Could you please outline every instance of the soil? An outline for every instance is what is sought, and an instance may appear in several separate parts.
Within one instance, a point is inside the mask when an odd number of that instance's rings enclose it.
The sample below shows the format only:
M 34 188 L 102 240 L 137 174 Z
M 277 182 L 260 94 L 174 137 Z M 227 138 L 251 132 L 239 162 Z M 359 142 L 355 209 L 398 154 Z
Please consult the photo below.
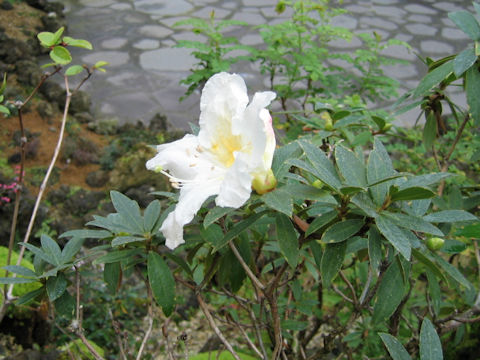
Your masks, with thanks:
M 38 151 L 35 157 L 31 159 L 27 159 L 25 164 L 26 168 L 42 166 L 46 167 L 50 164 L 59 136 L 62 114 L 58 114 L 52 119 L 45 119 L 41 117 L 35 109 L 23 115 L 24 128 L 33 134 L 39 134 L 38 138 L 40 139 Z M 86 184 L 85 179 L 87 174 L 100 168 L 98 164 L 79 165 L 72 163 L 68 163 L 62 159 L 61 153 L 55 165 L 60 169 L 60 178 L 58 182 L 47 189 L 47 191 L 58 187 L 62 184 L 72 186 L 77 186 L 91 190 L 100 190 L 99 188 L 93 189 Z M 14 132 L 19 129 L 19 123 L 18 116 L 13 116 L 2 120 L 2 124 L 0 132 L 0 147 L 7 158 L 13 154 L 19 152 L 19 148 L 12 145 L 12 139 Z M 84 126 L 80 126 L 75 136 L 81 137 L 91 141 L 101 148 L 107 145 L 109 141 L 107 137 L 99 135 L 88 130 Z M 37 193 L 38 189 L 30 187 L 31 193 Z M 66 131 L 65 137 L 70 136 Z M 11 165 L 13 170 L 15 165 Z

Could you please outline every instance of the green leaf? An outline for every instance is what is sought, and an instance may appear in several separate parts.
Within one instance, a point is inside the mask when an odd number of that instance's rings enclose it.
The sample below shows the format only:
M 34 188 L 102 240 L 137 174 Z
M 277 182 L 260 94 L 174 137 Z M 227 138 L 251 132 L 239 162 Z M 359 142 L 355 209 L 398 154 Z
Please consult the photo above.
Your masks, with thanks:
M 427 253 L 423 253 L 415 249 L 412 249 L 412 255 L 428 269 L 438 277 L 444 281 L 448 281 L 442 270 Z
M 69 46 L 78 47 L 86 49 L 91 50 L 93 49 L 92 45 L 89 41 L 80 39 L 74 39 L 70 37 L 66 36 L 63 39 L 64 42 Z
M 145 210 L 144 215 L 144 224 L 143 228 L 144 228 L 146 232 L 151 232 L 153 229 L 160 215 L 161 209 L 161 205 L 159 201 L 158 200 L 154 200 L 149 204 Z
M 391 201 L 399 201 L 416 200 L 432 198 L 437 194 L 428 188 L 422 187 L 410 187 L 396 192 L 391 195 Z
M 67 292 L 69 291 L 65 291 L 59 298 L 55 300 L 54 304 L 55 308 L 55 313 L 68 318 L 72 318 L 74 315 L 76 302 L 74 298 Z
M 62 257 L 61 263 L 65 263 L 70 262 L 72 259 L 78 252 L 81 248 L 84 242 L 84 238 L 79 238 L 73 237 L 66 243 L 62 251 L 61 257 Z
M 444 210 L 429 214 L 423 217 L 424 220 L 428 222 L 439 223 L 451 223 L 469 221 L 478 221 L 478 218 L 470 213 L 463 210 Z
M 55 37 L 53 33 L 49 32 L 39 32 L 41 33 L 37 34 L 37 37 L 40 42 L 42 46 L 46 47 L 50 47 L 54 45 L 55 45 L 54 39 Z
M 454 175 L 450 173 L 433 173 L 429 174 L 409 177 L 406 181 L 398 185 L 400 190 L 412 187 L 416 187 L 418 186 L 425 187 L 437 183 L 446 178 Z
M 352 151 L 342 146 L 337 146 L 335 150 L 335 155 L 336 163 L 346 183 L 349 185 L 360 187 L 366 187 L 367 183 L 366 176 L 366 170 L 364 165 Z
M 105 69 L 102 68 L 110 63 L 106 62 L 107 61 L 98 61 L 93 67 L 93 68 L 98 70 L 102 72 L 105 72 Z
M 464 236 L 464 237 L 480 239 L 480 223 L 470 225 L 466 226 L 462 229 L 457 230 L 455 234 L 455 235 L 460 236 Z
M 473 286 L 472 285 L 455 266 L 451 265 L 450 263 L 446 261 L 440 256 L 434 253 L 431 253 L 432 258 L 433 257 L 435 261 L 443 270 L 448 276 L 460 284 L 461 284 L 467 288 L 471 288 Z
M 57 64 L 64 65 L 69 64 L 72 60 L 71 54 L 70 53 L 67 49 L 62 46 L 58 45 L 60 46 L 55 46 L 50 52 L 49 54 L 51 59 Z
M 221 207 L 217 206 L 213 208 L 212 208 L 207 214 L 204 219 L 203 226 L 205 229 L 207 228 L 219 219 L 224 216 L 234 211 L 235 209 L 236 208 L 225 207 Z
M 6 107 L 2 105 L 0 105 L 0 113 L 3 113 L 7 115 L 10 115 L 10 110 Z
M 262 199 L 266 205 L 270 208 L 274 210 L 282 213 L 290 217 L 292 215 L 293 207 L 293 201 L 290 193 L 286 191 L 282 188 L 278 188 L 262 196 Z
M 277 213 L 275 217 L 276 225 L 276 230 L 278 243 L 282 254 L 286 259 L 289 265 L 294 269 L 295 269 L 298 263 L 299 251 L 298 244 L 298 235 L 289 217 L 281 213 Z
M 441 342 L 439 337 L 432 323 L 428 318 L 424 318 L 421 328 L 420 335 L 420 360 L 443 360 L 443 354 Z
M 475 54 L 475 50 L 472 48 L 467 48 L 460 53 L 456 56 L 453 62 L 453 69 L 455 74 L 458 78 L 462 76 L 464 72 L 468 69 L 476 62 L 477 58 Z
M 0 284 L 15 284 L 30 283 L 35 282 L 38 280 L 31 278 L 7 277 L 8 278 L 2 277 L 0 277 Z
M 480 26 L 474 15 L 467 11 L 463 11 L 449 12 L 448 16 L 457 26 L 459 28 L 473 40 L 476 41 L 480 40 Z
M 111 243 L 112 247 L 120 246 L 123 245 L 134 242 L 145 241 L 146 239 L 145 237 L 135 236 L 117 236 L 119 237 L 115 237 Z
M 372 269 L 376 272 L 380 265 L 382 258 L 382 245 L 381 236 L 376 227 L 370 227 L 368 234 L 368 252 L 370 261 L 370 265 Z
M 121 193 L 117 191 L 111 191 L 110 194 L 112 202 L 114 207 L 121 216 L 128 226 L 132 228 L 133 232 L 140 233 L 140 234 L 144 232 L 144 222 L 141 215 L 139 206 L 137 202 L 129 198 Z
M 6 270 L 9 272 L 28 277 L 36 278 L 38 276 L 32 270 L 22 266 L 12 265 L 7 265 L 9 266 L 5 266 L 2 268 Z
M 2 83 L 0 87 L 0 94 L 1 96 L 6 88 L 7 82 L 7 75 L 5 72 L 4 74 Z M 1 100 L 2 102 L 3 100 L 3 96 Z
M 417 231 L 433 235 L 440 236 L 444 236 L 443 232 L 439 229 L 421 218 L 408 215 L 401 213 L 393 213 L 386 211 L 381 214 L 393 221 L 396 225 L 409 230 Z
M 70 66 L 65 72 L 65 75 L 68 76 L 72 76 L 76 75 L 80 73 L 84 70 L 83 66 L 77 65 L 72 65 L 74 66 Z
M 52 238 L 45 234 L 41 234 L 41 242 L 42 250 L 50 257 L 54 260 L 54 265 L 58 265 L 62 264 L 62 257 L 61 250 L 59 246 L 56 241 L 55 242 Z
M 433 273 L 433 272 L 428 269 L 427 268 L 426 272 L 428 283 L 428 290 L 431 300 L 433 310 L 436 315 L 440 314 L 441 302 L 442 302 L 441 295 L 441 290 L 439 282 L 437 278 Z
M 372 184 L 396 174 L 391 161 L 385 148 L 380 140 L 376 136 L 374 142 L 374 147 L 369 156 L 367 163 L 367 172 L 366 174 L 368 183 Z M 385 197 L 388 192 L 389 183 L 382 183 L 369 188 L 374 201 L 377 205 L 381 205 L 384 203 Z
M 154 252 L 149 252 L 147 262 L 148 278 L 156 303 L 161 306 L 166 317 L 170 316 L 174 309 L 175 303 L 175 281 L 169 267 L 160 255 Z
M 107 254 L 100 257 L 94 260 L 93 263 L 94 265 L 98 264 L 107 263 L 111 263 L 125 260 L 126 259 L 131 258 L 142 253 L 144 251 L 141 249 L 131 249 L 129 250 L 120 250 L 112 251 Z
M 105 264 L 104 269 L 103 278 L 106 284 L 107 284 L 107 288 L 111 294 L 115 295 L 118 287 L 119 287 L 121 279 L 121 269 L 120 262 L 112 262 L 114 263 L 109 263 Z
M 312 165 L 314 172 L 311 173 L 319 178 L 319 179 L 332 188 L 337 190 L 341 187 L 341 183 L 337 173 L 332 163 L 321 150 L 312 144 L 306 141 L 299 141 L 300 146 L 301 146 Z
M 19 306 L 22 305 L 28 304 L 45 291 L 45 287 L 43 286 L 33 291 L 26 293 L 28 294 L 23 295 L 20 297 L 15 301 L 15 305 Z
M 423 140 L 424 146 L 426 150 L 430 150 L 437 136 L 437 122 L 435 116 L 433 112 L 429 112 L 429 113 L 426 120 L 423 131 Z
M 20 243 L 21 246 L 23 246 L 32 252 L 32 253 L 40 258 L 46 262 L 53 265 L 57 265 L 54 258 L 40 249 L 28 243 Z
M 473 66 L 467 70 L 466 75 L 466 85 L 465 89 L 467 97 L 467 102 L 469 106 L 470 112 L 476 126 L 480 126 L 480 100 L 478 95 L 480 92 L 480 75 L 479 71 L 478 66 Z
M 411 246 L 410 239 L 405 236 L 405 233 L 392 222 L 387 218 L 382 215 L 376 218 L 376 224 L 380 232 L 393 246 L 405 259 L 409 260 L 411 253 Z
M 250 227 L 263 216 L 267 213 L 267 211 L 263 211 L 250 216 L 234 225 L 225 235 L 218 245 L 214 249 L 214 251 L 217 251 L 224 246 L 231 240 L 235 238 L 244 231 Z
M 327 228 L 322 237 L 322 241 L 326 243 L 335 243 L 344 241 L 349 238 L 356 234 L 365 224 L 364 220 L 360 219 L 348 219 L 343 221 L 336 223 Z
M 396 338 L 389 334 L 385 333 L 378 333 L 381 338 L 389 353 L 393 360 L 411 360 L 411 358 L 409 354 L 403 346 Z
M 59 43 L 60 41 L 60 39 L 64 31 L 64 27 L 60 27 L 53 35 L 52 42 L 54 42 L 50 45 L 55 45 Z
M 402 300 L 405 292 L 405 286 L 404 279 L 402 275 L 402 271 L 398 260 L 395 258 L 386 271 L 378 288 L 376 301 L 374 306 L 373 313 L 372 322 L 376 324 L 389 318 L 395 311 Z
M 449 74 L 453 72 L 453 61 L 448 61 L 443 64 L 430 72 L 422 79 L 417 87 L 414 92 L 413 98 L 417 98 L 423 95 L 433 87 L 445 79 Z
M 59 238 L 72 237 L 74 237 L 84 239 L 102 239 L 107 238 L 113 236 L 111 232 L 103 230 L 70 230 L 60 235 Z
M 64 275 L 64 274 L 59 272 L 57 276 L 52 276 L 47 279 L 46 286 L 47 293 L 50 301 L 54 301 L 60 297 L 64 292 L 66 290 L 67 284 L 67 280 Z
M 315 218 L 309 226 L 305 234 L 306 238 L 307 237 L 326 225 L 332 221 L 338 216 L 338 212 L 336 210 L 332 210 L 323 214 L 322 215 Z
M 321 275 L 324 289 L 325 288 L 329 287 L 331 282 L 341 268 L 344 260 L 347 246 L 347 242 L 343 240 L 343 242 L 327 244 L 323 253 L 320 268 Z

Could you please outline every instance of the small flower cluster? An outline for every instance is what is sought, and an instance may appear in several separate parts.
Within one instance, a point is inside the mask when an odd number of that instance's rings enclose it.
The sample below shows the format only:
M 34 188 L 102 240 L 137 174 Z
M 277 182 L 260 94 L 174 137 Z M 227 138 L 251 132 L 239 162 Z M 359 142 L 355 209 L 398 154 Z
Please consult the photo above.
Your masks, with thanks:
M 8 184 L 1 184 L 0 182 L 0 205 L 10 203 L 12 199 L 12 194 L 14 194 L 18 191 L 19 185 L 18 181 L 19 181 L 20 166 L 16 166 L 15 169 L 16 176 L 12 182 Z

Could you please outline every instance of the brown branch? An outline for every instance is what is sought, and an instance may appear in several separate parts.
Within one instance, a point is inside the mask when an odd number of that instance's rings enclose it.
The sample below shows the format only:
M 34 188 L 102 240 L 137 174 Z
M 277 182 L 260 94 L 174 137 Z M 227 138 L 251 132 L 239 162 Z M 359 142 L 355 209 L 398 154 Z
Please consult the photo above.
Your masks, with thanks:
M 358 303 L 358 301 L 354 287 L 342 271 L 339 271 L 339 274 L 342 279 L 347 285 L 352 295 L 352 299 L 354 304 L 357 305 Z
M 243 258 L 235 246 L 232 241 L 229 241 L 229 246 L 232 251 L 246 273 L 247 275 L 251 280 L 254 286 L 262 292 L 264 292 L 265 288 L 265 285 L 258 279 L 245 262 Z

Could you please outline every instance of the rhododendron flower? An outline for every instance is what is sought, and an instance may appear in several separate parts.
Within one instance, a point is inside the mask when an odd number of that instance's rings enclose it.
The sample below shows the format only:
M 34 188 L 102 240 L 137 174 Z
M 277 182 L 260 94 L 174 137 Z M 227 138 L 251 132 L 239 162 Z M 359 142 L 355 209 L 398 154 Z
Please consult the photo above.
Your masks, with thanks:
M 250 196 L 252 187 L 260 193 L 264 193 L 276 187 L 276 181 L 271 169 L 273 155 L 276 145 L 271 116 L 266 108 L 275 97 L 275 93 L 269 91 L 256 93 L 249 105 L 246 86 L 242 78 L 237 74 L 220 73 L 211 77 L 206 83 L 201 96 L 200 107 L 201 112 L 199 121 L 200 129 L 198 136 L 188 135 L 179 140 L 157 146 L 157 155 L 146 163 L 148 169 L 160 172 L 168 176 L 173 186 L 180 189 L 179 200 L 174 210 L 169 214 L 160 228 L 166 239 L 166 246 L 173 249 L 183 243 L 183 227 L 190 222 L 208 197 L 217 195 L 215 201 L 217 206 L 238 208 L 244 204 Z

